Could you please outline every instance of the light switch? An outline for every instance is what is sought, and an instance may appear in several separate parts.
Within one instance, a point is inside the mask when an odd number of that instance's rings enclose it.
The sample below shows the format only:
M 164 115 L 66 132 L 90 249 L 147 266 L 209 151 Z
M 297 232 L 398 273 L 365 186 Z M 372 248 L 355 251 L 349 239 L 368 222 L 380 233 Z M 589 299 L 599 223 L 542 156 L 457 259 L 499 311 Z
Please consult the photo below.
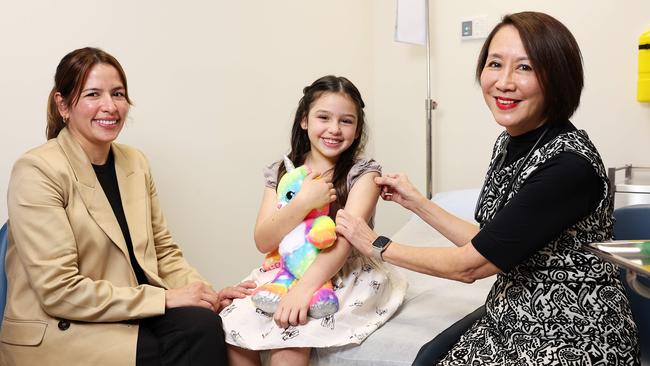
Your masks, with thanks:
M 472 21 L 463 21 L 461 22 L 462 26 L 462 37 L 470 37 L 473 35 L 472 30 Z
M 467 17 L 461 19 L 461 40 L 465 40 L 482 39 L 486 38 L 488 33 L 487 26 L 487 16 L 483 15 L 479 16 Z

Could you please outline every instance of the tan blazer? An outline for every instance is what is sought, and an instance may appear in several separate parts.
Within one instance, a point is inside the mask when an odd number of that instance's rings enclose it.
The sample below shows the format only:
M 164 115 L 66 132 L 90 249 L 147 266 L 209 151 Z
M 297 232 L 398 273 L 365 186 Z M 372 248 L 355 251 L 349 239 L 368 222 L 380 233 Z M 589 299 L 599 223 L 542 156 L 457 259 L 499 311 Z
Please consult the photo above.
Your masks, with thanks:
M 151 284 L 139 286 L 131 265 L 125 240 L 111 207 L 97 179 L 87 155 L 66 128 L 54 139 L 24 154 L 14 165 L 8 190 L 9 240 L 6 261 L 8 284 L 7 305 L 0 331 L 0 365 L 134 365 L 138 330 L 136 319 L 165 314 L 165 289 L 183 286 L 194 281 L 206 281 L 186 261 L 167 228 L 147 161 L 139 151 L 121 144 L 112 144 L 119 189 L 136 257 Z

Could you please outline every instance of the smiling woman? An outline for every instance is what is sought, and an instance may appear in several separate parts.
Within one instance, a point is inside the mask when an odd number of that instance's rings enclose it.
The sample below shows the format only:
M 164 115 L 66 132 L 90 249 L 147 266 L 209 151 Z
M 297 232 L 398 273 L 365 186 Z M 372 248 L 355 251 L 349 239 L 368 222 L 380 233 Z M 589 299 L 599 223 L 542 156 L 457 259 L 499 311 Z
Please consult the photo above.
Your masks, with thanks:
M 125 73 L 120 64 L 114 57 L 100 50 L 91 48 L 83 48 L 67 54 L 60 62 L 55 75 L 55 86 L 50 93 L 48 105 L 48 115 L 47 136 L 48 140 L 56 137 L 62 129 L 66 127 L 66 123 L 72 108 L 77 105 L 83 93 L 89 94 L 102 92 L 102 87 L 108 86 L 99 84 L 109 83 L 109 94 L 115 94 L 126 103 L 123 118 L 126 118 L 126 114 L 131 103 L 128 94 L 127 81 Z
M 83 48 L 71 52 L 62 59 L 57 69 L 48 107 L 47 143 L 25 153 L 13 166 L 8 197 L 9 221 L 9 241 L 6 259 L 7 276 L 10 284 L 7 305 L 0 333 L 0 358 L 3 365 L 178 365 L 226 364 L 224 336 L 218 311 L 231 302 L 232 298 L 245 296 L 253 285 L 246 283 L 216 292 L 198 272 L 188 264 L 167 228 L 146 158 L 136 149 L 115 142 L 126 120 L 130 104 L 125 74 L 117 60 L 106 52 L 95 48 Z
M 509 133 L 514 136 L 533 129 L 544 123 L 560 123 L 567 120 L 578 108 L 584 81 L 581 52 L 575 39 L 564 25 L 553 18 L 539 13 L 527 12 L 528 16 L 514 16 L 507 19 L 496 26 L 487 38 L 479 55 L 476 70 L 476 80 L 480 82 L 486 102 L 497 122 L 506 128 Z
M 120 72 L 112 65 L 100 63 L 94 65 L 90 68 L 83 88 L 73 106 L 69 106 L 61 92 L 56 92 L 54 96 L 59 112 L 72 135 L 77 139 L 89 156 L 92 163 L 101 165 L 105 163 L 111 143 L 117 138 L 123 126 L 130 107 L 130 103 L 126 96 L 125 80 Z
M 497 278 L 486 300 L 484 313 L 449 350 L 434 339 L 422 348 L 414 364 L 459 365 L 551 365 L 638 364 L 639 353 L 637 331 L 616 268 L 583 249 L 583 244 L 610 239 L 612 234 L 612 203 L 609 184 L 600 156 L 584 130 L 578 130 L 569 119 L 578 106 L 583 85 L 582 57 L 575 39 L 564 25 L 549 15 L 535 12 L 524 12 L 505 16 L 489 35 L 478 58 L 476 73 L 487 105 L 497 123 L 506 129 L 497 139 L 475 211 L 478 227 L 451 214 L 422 196 L 403 174 L 387 174 L 374 180 L 382 188 L 382 199 L 396 202 L 412 211 L 455 244 L 456 248 L 425 248 L 393 242 L 386 248 L 385 242 L 360 219 L 341 209 L 336 217 L 337 231 L 362 253 L 370 256 L 380 245 L 383 259 L 396 265 L 434 276 L 469 282 L 496 274 Z
M 480 82 L 485 100 L 497 123 L 506 128 L 510 135 L 515 136 L 536 128 L 545 122 L 543 112 L 544 95 L 530 60 L 522 43 L 517 30 L 513 25 L 506 25 L 493 38 L 489 48 L 487 60 L 480 76 Z

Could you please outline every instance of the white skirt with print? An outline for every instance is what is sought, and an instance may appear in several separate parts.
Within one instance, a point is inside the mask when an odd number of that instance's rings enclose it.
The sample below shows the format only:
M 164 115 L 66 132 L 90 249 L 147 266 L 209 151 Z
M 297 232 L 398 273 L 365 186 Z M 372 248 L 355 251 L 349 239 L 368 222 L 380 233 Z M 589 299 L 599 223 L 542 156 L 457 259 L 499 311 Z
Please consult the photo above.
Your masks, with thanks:
M 222 310 L 221 315 L 227 343 L 247 349 L 260 350 L 294 347 L 332 347 L 360 343 L 389 319 L 403 302 L 408 284 L 403 275 L 389 266 L 363 256 L 353 249 L 352 253 L 333 281 L 335 292 L 339 300 L 339 310 L 334 314 L 321 319 L 308 318 L 307 325 L 290 326 L 286 329 L 278 327 L 271 317 L 257 309 L 249 297 L 234 300 L 231 305 Z M 258 286 L 273 281 L 279 269 L 265 272 L 259 267 L 246 280 L 254 280 Z

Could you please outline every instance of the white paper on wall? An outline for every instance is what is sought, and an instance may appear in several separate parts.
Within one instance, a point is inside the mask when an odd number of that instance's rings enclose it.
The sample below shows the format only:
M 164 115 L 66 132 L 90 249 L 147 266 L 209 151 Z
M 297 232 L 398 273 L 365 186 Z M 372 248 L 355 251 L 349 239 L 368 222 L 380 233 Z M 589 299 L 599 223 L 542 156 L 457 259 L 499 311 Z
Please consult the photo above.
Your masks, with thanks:
M 397 0 L 397 7 L 395 29 L 395 41 L 422 45 L 426 45 L 426 13 L 425 0 Z

